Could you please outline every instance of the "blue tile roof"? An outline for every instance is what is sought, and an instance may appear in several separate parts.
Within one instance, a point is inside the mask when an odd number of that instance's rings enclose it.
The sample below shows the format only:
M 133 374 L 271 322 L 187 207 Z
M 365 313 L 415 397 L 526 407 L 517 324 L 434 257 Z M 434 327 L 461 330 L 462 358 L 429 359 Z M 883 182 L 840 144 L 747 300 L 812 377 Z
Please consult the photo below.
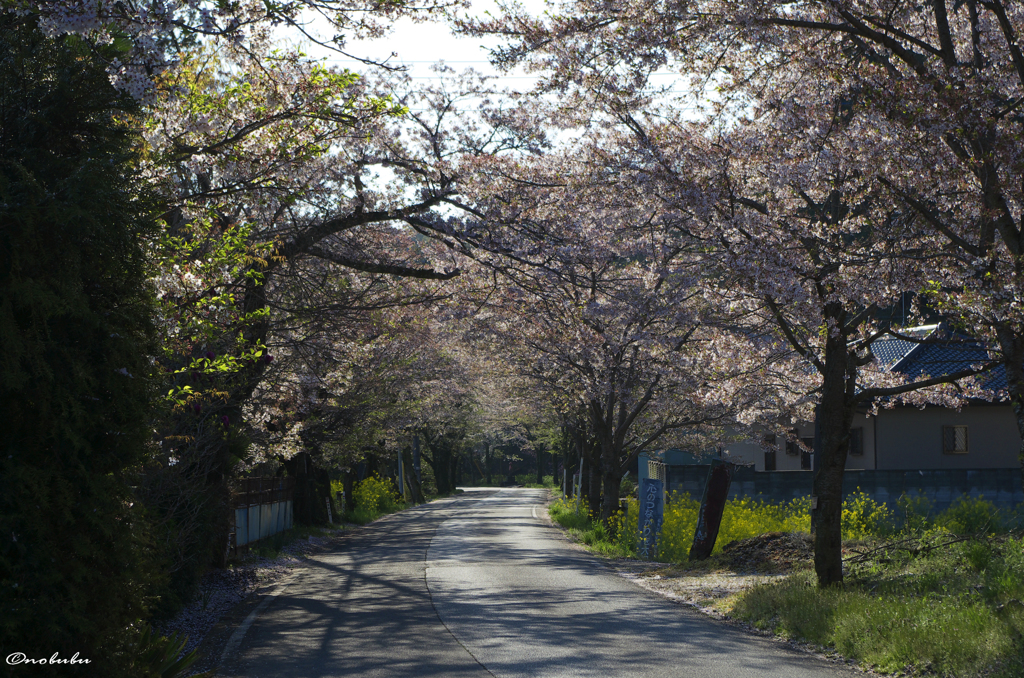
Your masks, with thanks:
M 882 338 L 871 345 L 872 352 L 882 365 L 888 370 L 904 374 L 913 379 L 927 375 L 932 377 L 953 373 L 989 360 L 989 355 L 982 343 L 964 336 L 952 336 L 957 343 L 917 343 L 893 337 Z M 1005 389 L 1007 385 L 1004 367 L 999 366 L 983 378 L 982 387 L 992 390 Z M 904 335 L 920 339 L 927 339 L 935 334 L 937 325 L 905 330 Z

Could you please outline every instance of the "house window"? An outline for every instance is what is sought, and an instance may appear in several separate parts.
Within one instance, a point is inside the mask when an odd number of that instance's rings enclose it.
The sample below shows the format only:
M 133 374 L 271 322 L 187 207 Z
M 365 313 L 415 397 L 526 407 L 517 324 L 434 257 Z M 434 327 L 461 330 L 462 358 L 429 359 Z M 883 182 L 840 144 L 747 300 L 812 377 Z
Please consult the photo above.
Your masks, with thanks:
M 801 450 L 801 470 L 812 470 L 812 452 L 814 444 L 814 437 L 806 437 L 800 439 L 807 451 Z
M 943 454 L 964 454 L 968 453 L 968 426 L 943 426 Z
M 776 471 L 776 458 L 777 444 L 775 435 L 769 435 L 764 437 L 762 444 L 764 452 L 764 471 Z
M 791 432 L 795 439 L 787 439 L 785 447 L 786 454 L 790 456 L 795 456 L 799 455 L 801 451 L 799 446 L 795 438 L 798 434 L 797 430 L 793 429 Z
M 849 454 L 853 456 L 863 456 L 864 452 L 864 446 L 863 427 L 855 427 L 850 430 L 849 450 Z

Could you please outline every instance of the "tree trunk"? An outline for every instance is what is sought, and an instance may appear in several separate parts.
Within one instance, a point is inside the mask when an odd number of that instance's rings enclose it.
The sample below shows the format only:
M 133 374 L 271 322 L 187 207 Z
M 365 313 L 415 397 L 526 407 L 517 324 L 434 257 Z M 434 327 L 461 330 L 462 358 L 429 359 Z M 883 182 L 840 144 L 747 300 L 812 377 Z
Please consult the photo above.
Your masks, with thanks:
M 605 434 L 600 449 L 600 467 L 603 484 L 603 496 L 600 514 L 602 522 L 608 525 L 612 515 L 619 509 L 621 483 L 620 458 L 622 450 L 617 448 L 609 430 L 601 432 Z
M 413 502 L 418 505 L 426 502 L 419 479 L 413 469 L 412 454 L 409 447 L 404 447 L 401 452 L 404 470 L 405 481 L 410 493 Z
M 841 333 L 835 337 L 831 336 L 826 340 L 822 394 L 817 413 L 817 423 L 821 431 L 820 446 L 813 482 L 812 515 L 815 569 L 819 587 L 823 588 L 843 584 L 842 559 L 842 524 L 843 478 L 849 445 L 849 434 L 854 412 L 853 389 L 855 382 L 856 367 L 851 365 L 845 336 Z
M 543 461 L 544 445 L 539 444 L 536 451 L 536 464 L 537 462 L 536 480 L 537 484 L 543 484 Z
M 453 493 L 460 460 L 459 455 L 445 438 L 436 438 L 432 443 L 427 437 L 427 446 L 432 454 L 422 453 L 422 458 L 426 460 L 433 472 L 438 494 L 442 496 L 447 496 Z
M 608 525 L 611 518 L 620 508 L 620 500 L 621 478 L 617 468 L 610 471 L 605 471 L 603 475 L 604 482 L 601 518 L 604 523 Z
M 351 469 L 345 472 L 343 478 L 343 486 L 345 502 L 345 511 L 350 514 L 355 511 L 354 488 L 354 479 L 355 474 L 354 470 Z
M 559 475 L 557 467 L 554 470 L 556 475 L 555 480 L 556 484 L 563 481 L 565 475 L 569 475 L 565 472 L 570 468 L 570 447 L 572 443 L 572 435 L 567 424 L 563 422 L 562 429 L 562 446 L 561 451 L 562 461 L 561 466 L 563 475 Z M 564 494 L 568 494 L 566 491 Z
M 295 486 L 293 500 L 293 514 L 296 522 L 309 525 L 320 525 L 327 523 L 327 512 L 325 499 L 329 497 L 330 482 L 326 470 L 317 468 L 311 455 L 306 452 L 301 452 L 285 462 L 286 469 L 290 475 L 295 477 Z
M 419 435 L 414 435 L 412 442 L 412 467 L 416 477 L 417 484 L 422 488 L 421 458 L 420 443 Z
M 453 494 L 460 481 L 460 474 L 462 466 L 461 461 L 461 452 L 453 452 L 449 455 L 448 472 L 447 476 L 448 484 L 447 494 Z
M 1014 412 L 1018 431 L 1021 436 L 1021 445 L 1018 451 L 1022 487 L 1024 487 L 1024 338 L 1010 327 L 1002 324 L 997 329 L 997 335 L 1002 353 L 1003 364 L 1006 376 L 1011 405 Z
M 571 465 L 569 467 L 569 476 L 568 481 L 570 494 L 574 496 L 577 492 L 583 497 L 583 480 L 581 475 L 580 483 L 578 488 L 574 487 L 573 477 L 583 469 L 585 444 L 583 431 L 574 428 L 573 439 L 573 457 Z
M 590 464 L 585 458 L 581 458 L 579 467 L 577 472 L 580 474 L 580 480 L 578 490 L 579 496 L 589 500 L 590 493 L 590 477 L 589 472 Z
M 492 485 L 491 451 L 491 447 L 489 443 L 485 443 L 485 460 L 486 482 L 488 486 Z
M 588 461 L 589 488 L 588 486 L 587 501 L 591 516 L 596 518 L 601 515 L 602 484 L 603 474 L 597 453 L 591 455 L 593 460 Z

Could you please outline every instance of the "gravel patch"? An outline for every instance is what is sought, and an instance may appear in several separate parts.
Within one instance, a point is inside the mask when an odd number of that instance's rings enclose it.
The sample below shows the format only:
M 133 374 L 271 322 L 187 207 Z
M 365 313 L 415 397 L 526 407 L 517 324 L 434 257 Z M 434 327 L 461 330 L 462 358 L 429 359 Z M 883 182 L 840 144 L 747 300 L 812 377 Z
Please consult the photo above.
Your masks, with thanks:
M 660 564 L 656 567 L 638 567 L 631 564 L 626 566 L 619 566 L 614 569 L 618 574 L 641 587 L 673 600 L 695 608 L 704 613 L 717 618 L 726 618 L 728 610 L 723 607 L 723 603 L 731 596 L 757 585 L 771 583 L 784 578 L 787 574 L 746 574 L 724 571 L 702 573 L 680 572 Z

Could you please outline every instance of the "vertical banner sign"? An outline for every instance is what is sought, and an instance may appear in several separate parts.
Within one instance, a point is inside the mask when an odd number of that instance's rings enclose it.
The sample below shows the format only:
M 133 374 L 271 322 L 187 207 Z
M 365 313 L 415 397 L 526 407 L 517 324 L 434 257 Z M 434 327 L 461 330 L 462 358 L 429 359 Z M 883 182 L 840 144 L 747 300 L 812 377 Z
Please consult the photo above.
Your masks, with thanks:
M 688 556 L 693 560 L 703 560 L 711 555 L 716 542 L 731 482 L 731 476 L 736 465 L 713 458 L 706 482 L 699 512 L 693 543 Z
M 657 554 L 657 542 L 663 521 L 664 513 L 662 481 L 654 478 L 643 478 L 641 482 L 639 501 L 639 517 L 638 521 L 639 537 L 638 549 L 640 557 L 646 560 L 652 559 Z

